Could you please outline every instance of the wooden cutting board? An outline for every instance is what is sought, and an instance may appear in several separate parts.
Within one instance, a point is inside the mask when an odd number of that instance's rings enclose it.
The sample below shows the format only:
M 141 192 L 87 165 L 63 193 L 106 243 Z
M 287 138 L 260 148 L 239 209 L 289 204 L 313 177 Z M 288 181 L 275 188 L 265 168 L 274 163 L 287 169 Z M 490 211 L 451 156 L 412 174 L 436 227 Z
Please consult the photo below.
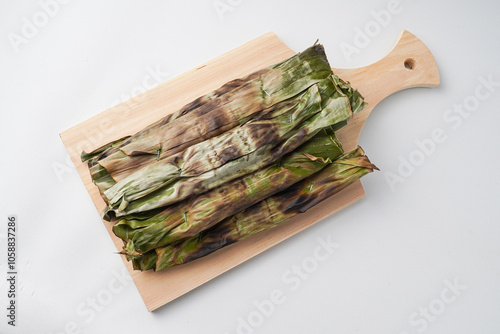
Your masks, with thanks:
M 65 131 L 60 135 L 82 180 L 98 211 L 101 212 L 105 205 L 92 181 L 86 163 L 80 162 L 80 154 L 83 149 L 90 151 L 112 140 L 135 133 L 147 125 L 176 110 L 192 100 L 213 90 L 233 79 L 242 77 L 259 69 L 279 62 L 296 54 L 273 33 L 267 33 L 192 70 L 158 86 L 142 94 L 105 111 Z M 124 262 L 139 291 L 148 310 L 152 311 L 236 266 L 363 197 L 365 193 L 359 181 L 305 213 L 297 216 L 275 228 L 253 236 L 191 263 L 157 272 L 142 272 L 133 270 L 131 264 L 123 257 Z M 355 117 L 337 134 L 346 151 L 355 148 L 364 122 L 377 103 L 389 95 L 400 90 L 413 87 L 433 87 L 439 85 L 439 75 L 433 56 L 426 46 L 410 32 L 403 31 L 395 46 L 386 57 L 369 66 L 353 69 L 333 69 L 334 73 L 348 81 L 360 91 L 369 105 Z M 103 221 L 117 249 L 121 250 L 123 242 L 112 233 L 112 223 Z

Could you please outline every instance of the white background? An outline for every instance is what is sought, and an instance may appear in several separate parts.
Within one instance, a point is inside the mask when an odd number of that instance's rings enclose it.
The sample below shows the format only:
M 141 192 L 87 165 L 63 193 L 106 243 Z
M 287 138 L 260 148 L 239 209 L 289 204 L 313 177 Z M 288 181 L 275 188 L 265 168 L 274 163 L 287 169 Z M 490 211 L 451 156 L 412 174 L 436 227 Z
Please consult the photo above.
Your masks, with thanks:
M 6 222 L 8 213 L 19 215 L 19 267 L 20 277 L 17 328 L 8 327 L 4 311 L 0 311 L 0 333 L 236 333 L 241 322 L 251 323 L 244 333 L 500 333 L 500 194 L 499 159 L 500 51 L 500 3 L 496 1 L 420 1 L 400 0 L 399 9 L 382 27 L 372 15 L 388 8 L 388 1 L 196 1 L 74 1 L 59 5 L 48 19 L 38 1 L 0 1 L 1 184 L 0 219 Z M 407 29 L 422 39 L 434 54 L 441 74 L 441 86 L 434 89 L 410 89 L 387 98 L 372 112 L 359 141 L 380 171 L 363 178 L 367 196 L 362 200 L 188 294 L 149 314 L 133 284 L 125 277 L 117 281 L 124 267 L 79 177 L 69 160 L 58 134 L 138 92 L 150 71 L 160 70 L 164 82 L 266 32 L 273 31 L 290 47 L 299 52 L 319 39 L 325 45 L 332 67 L 359 67 L 373 62 L 387 54 L 402 29 Z M 319 239 L 331 238 L 339 247 L 292 290 L 293 285 L 281 278 L 294 266 L 310 263 Z M 447 138 L 425 157 L 415 142 L 427 139 L 439 127 Z M 272 290 L 283 292 L 284 300 L 263 316 L 253 302 L 268 300 Z M 386 179 L 391 172 L 396 175 L 403 160 L 421 158 L 418 165 L 391 186 Z M 470 115 L 460 121 L 445 121 L 450 108 L 469 103 Z M 474 95 L 482 79 L 495 81 L 497 86 L 478 88 L 491 96 L 479 101 Z M 0 271 L 5 273 L 5 223 L 0 231 Z M 355 44 L 356 35 L 367 27 L 372 29 L 369 45 Z M 6 281 L 0 279 L 0 308 L 6 310 Z M 358 48 L 358 52 L 349 56 L 339 46 L 348 44 Z M 34 22 L 40 26 L 29 34 L 24 26 Z M 214 6 L 222 3 L 232 9 L 218 12 Z M 448 284 L 459 284 L 458 291 L 445 290 Z M 95 310 L 89 303 L 96 298 Z

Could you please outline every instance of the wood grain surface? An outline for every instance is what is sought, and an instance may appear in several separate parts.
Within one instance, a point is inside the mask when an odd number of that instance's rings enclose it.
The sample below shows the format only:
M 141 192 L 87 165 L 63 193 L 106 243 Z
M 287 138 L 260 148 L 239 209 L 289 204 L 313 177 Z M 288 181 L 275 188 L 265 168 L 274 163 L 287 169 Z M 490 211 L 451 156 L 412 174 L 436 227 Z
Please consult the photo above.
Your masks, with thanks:
M 92 181 L 86 164 L 80 161 L 81 150 L 90 151 L 110 141 L 136 132 L 167 114 L 174 112 L 187 103 L 219 87 L 228 81 L 241 77 L 267 66 L 277 63 L 296 54 L 273 33 L 267 33 L 194 69 L 95 116 L 59 134 L 82 180 L 98 211 L 101 212 L 105 205 Z M 364 191 L 359 181 L 309 210 L 291 219 L 277 227 L 250 237 L 190 263 L 158 272 L 142 272 L 133 270 L 131 264 L 122 256 L 125 264 L 139 291 L 148 310 L 152 311 L 225 272 L 363 197 Z M 402 89 L 414 87 L 433 87 L 439 85 L 439 74 L 432 54 L 420 40 L 407 31 L 403 31 L 397 43 L 387 56 L 375 63 L 365 67 L 353 69 L 333 69 L 335 74 L 348 81 L 364 95 L 368 106 L 351 120 L 348 125 L 339 131 L 338 136 L 346 151 L 355 148 L 364 122 L 377 103 L 389 95 Z M 117 249 L 121 250 L 123 243 L 112 232 L 112 223 L 103 221 Z

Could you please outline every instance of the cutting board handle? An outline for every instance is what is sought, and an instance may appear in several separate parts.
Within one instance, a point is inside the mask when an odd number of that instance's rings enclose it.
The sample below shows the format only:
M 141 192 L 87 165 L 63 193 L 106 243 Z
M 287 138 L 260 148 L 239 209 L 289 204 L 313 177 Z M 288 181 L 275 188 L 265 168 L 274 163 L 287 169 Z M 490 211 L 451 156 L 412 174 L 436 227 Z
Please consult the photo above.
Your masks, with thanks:
M 350 78 L 359 77 L 366 78 L 362 81 L 357 81 L 355 86 L 365 98 L 367 105 L 363 111 L 358 114 L 351 120 L 349 130 L 354 132 L 356 136 L 344 136 L 342 128 L 339 137 L 345 137 L 344 149 L 352 149 L 357 145 L 357 141 L 363 125 L 366 119 L 375 106 L 386 97 L 394 93 L 404 89 L 416 87 L 434 87 L 439 85 L 440 81 L 438 69 L 436 63 L 432 54 L 424 43 L 410 32 L 404 30 L 392 50 L 382 59 L 370 65 L 363 67 L 351 69 L 333 69 L 334 73 L 346 80 L 350 81 Z

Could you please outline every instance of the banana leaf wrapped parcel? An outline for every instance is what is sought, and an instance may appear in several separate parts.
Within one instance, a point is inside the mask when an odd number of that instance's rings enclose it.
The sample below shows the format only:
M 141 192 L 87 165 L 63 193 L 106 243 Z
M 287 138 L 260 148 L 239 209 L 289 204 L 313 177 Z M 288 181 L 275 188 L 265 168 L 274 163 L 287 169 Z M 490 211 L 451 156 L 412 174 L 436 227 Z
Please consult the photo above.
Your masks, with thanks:
M 310 139 L 321 129 L 337 125 L 349 119 L 352 115 L 349 97 L 337 92 L 333 78 L 329 77 L 318 85 L 314 85 L 293 99 L 275 105 L 272 110 L 260 117 L 220 135 L 199 143 L 167 159 L 158 161 L 143 168 L 114 185 L 103 194 L 109 202 L 105 215 L 112 213 L 117 216 L 144 211 L 171 204 L 190 196 L 210 190 L 231 180 L 266 166 Z M 331 94 L 321 99 L 320 88 L 324 95 Z
M 105 144 L 91 152 L 82 152 L 81 159 L 87 163 L 91 177 L 106 205 L 102 217 L 113 222 L 113 232 L 125 243 L 121 252 L 139 270 L 160 270 L 192 261 L 259 232 L 277 226 L 291 217 L 301 213 L 377 168 L 368 159 L 361 148 L 345 153 L 335 133 L 366 105 L 360 93 L 332 72 L 323 47 L 317 44 L 279 63 L 227 83 L 135 133 Z
M 140 221 L 140 228 L 130 231 L 130 223 L 127 218 L 114 225 L 113 231 L 118 235 L 126 234 L 126 244 L 122 253 L 130 255 L 140 255 L 148 251 L 194 235 L 214 225 L 224 219 L 288 187 L 325 167 L 342 153 L 342 149 L 332 130 L 325 129 L 300 147 L 269 166 L 229 182 L 217 188 L 197 196 L 189 198 L 185 201 L 171 206 L 149 218 Z M 137 221 L 132 223 L 137 225 Z
M 82 159 L 88 162 L 92 178 L 109 206 L 103 214 L 112 213 L 127 214 L 124 210 L 130 202 L 143 197 L 169 183 L 188 177 L 196 177 L 221 165 L 228 160 L 236 159 L 238 154 L 245 156 L 244 143 L 251 143 L 261 153 L 284 141 L 288 142 L 281 154 L 288 152 L 312 137 L 321 127 L 318 121 L 302 130 L 307 123 L 301 122 L 321 110 L 324 115 L 329 108 L 337 112 L 324 122 L 323 127 L 333 125 L 342 126 L 356 112 L 363 108 L 364 102 L 360 94 L 332 73 L 322 46 L 316 45 L 283 62 L 227 84 L 222 88 L 196 100 L 172 114 L 140 131 L 136 134 L 108 144 L 90 153 L 82 152 Z M 255 99 L 238 95 L 239 107 L 235 109 L 226 108 L 228 103 L 237 103 L 226 95 L 234 89 L 238 90 L 256 86 L 260 87 L 260 108 L 252 107 Z M 267 140 L 255 141 L 258 133 L 253 134 L 248 130 L 261 127 L 261 133 L 269 127 L 281 129 L 277 139 L 270 135 Z M 202 175 L 204 185 L 211 184 L 199 191 L 205 191 L 227 181 L 212 177 L 210 182 L 205 181 L 209 175 Z M 194 130 L 204 126 L 205 122 L 224 124 L 224 131 Z M 164 141 L 168 137 L 175 141 L 171 150 Z M 183 198 L 174 194 L 164 205 Z M 280 157 L 275 153 L 266 163 Z M 184 189 L 183 197 L 193 194 Z M 286 127 L 287 114 L 292 122 Z M 304 102 L 306 92 L 309 98 L 309 104 Z M 226 115 L 225 121 L 220 120 L 222 114 Z M 302 131 L 308 131 L 307 137 Z M 245 117 L 238 117 L 243 112 Z M 235 128 L 241 126 L 246 130 Z M 228 120 L 239 120 L 235 123 Z M 233 130 L 229 135 L 224 133 Z
M 378 168 L 370 162 L 362 149 L 359 147 L 353 151 L 338 157 L 330 164 L 319 172 L 288 188 L 251 206 L 222 221 L 214 226 L 191 237 L 164 247 L 157 248 L 140 256 L 131 257 L 135 269 L 142 270 L 160 270 L 189 262 L 205 256 L 217 250 L 260 232 L 277 226 L 293 216 L 304 212 L 325 199 L 345 188 L 363 176 Z

